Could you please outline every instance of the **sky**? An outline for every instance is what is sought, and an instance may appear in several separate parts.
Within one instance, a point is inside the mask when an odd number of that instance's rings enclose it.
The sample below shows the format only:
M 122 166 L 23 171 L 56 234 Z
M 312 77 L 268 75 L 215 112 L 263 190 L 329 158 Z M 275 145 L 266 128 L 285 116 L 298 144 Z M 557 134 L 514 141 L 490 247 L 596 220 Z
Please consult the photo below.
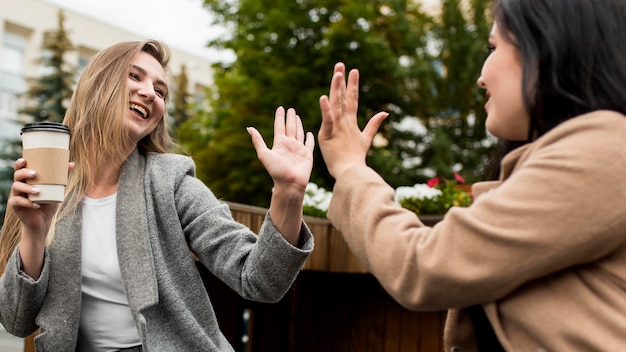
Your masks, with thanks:
M 203 0 L 109 0 L 103 1 L 81 0 L 42 0 L 70 10 L 109 23 L 133 33 L 165 41 L 168 45 L 200 56 L 212 61 L 228 61 L 234 59 L 231 53 L 221 53 L 206 47 L 208 41 L 225 33 L 222 29 L 210 26 L 210 15 L 207 10 L 202 7 Z

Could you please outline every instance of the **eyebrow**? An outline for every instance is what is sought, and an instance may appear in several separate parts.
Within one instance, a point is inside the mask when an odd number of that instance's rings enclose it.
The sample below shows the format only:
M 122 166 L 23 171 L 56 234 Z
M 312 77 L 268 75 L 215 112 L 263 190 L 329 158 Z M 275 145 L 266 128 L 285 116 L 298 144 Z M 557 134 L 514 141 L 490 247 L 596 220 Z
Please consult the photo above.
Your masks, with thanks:
M 139 66 L 132 64 L 131 67 L 135 69 L 144 75 L 147 75 L 147 71 L 143 68 Z M 168 88 L 167 84 L 164 80 L 160 79 L 156 79 L 156 83 L 159 85 L 161 85 L 165 88 L 167 89 Z

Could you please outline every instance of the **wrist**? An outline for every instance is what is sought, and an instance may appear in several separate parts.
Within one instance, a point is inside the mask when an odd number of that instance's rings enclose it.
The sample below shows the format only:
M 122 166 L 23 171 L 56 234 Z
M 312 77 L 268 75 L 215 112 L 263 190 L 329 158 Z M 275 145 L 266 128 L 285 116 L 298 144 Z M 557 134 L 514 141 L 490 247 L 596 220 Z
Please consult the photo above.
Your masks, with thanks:
M 289 184 L 275 184 L 272 193 L 272 198 L 278 198 L 288 202 L 301 202 L 303 201 L 307 185 L 303 186 L 291 183 Z
M 329 172 L 334 179 L 338 179 L 342 175 L 349 169 L 360 164 L 354 163 L 344 163 L 346 164 L 336 165 L 331 171 L 329 168 Z

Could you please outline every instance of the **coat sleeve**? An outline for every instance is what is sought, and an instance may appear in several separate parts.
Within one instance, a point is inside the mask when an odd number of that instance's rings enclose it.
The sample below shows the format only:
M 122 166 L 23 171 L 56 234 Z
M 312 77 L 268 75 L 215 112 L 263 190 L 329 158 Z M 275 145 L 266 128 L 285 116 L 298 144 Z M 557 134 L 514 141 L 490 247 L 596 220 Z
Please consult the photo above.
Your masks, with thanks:
M 424 226 L 415 214 L 400 207 L 394 201 L 394 189 L 369 167 L 353 167 L 340 176 L 336 183 L 328 214 L 331 221 L 342 233 L 353 251 L 395 299 L 409 309 L 422 310 L 438 310 L 491 302 L 506 295 L 525 283 L 570 267 L 587 264 L 615 253 L 625 246 L 626 219 L 623 215 L 623 200 L 626 196 L 626 185 L 623 180 L 626 169 L 623 152 L 626 148 L 626 119 L 623 115 L 579 117 L 554 130 L 533 144 L 526 157 L 515 165 L 514 170 L 500 186 L 482 195 L 469 208 L 453 208 L 433 228 Z M 624 274 L 613 273 L 625 280 Z
M 217 199 L 209 188 L 193 175 L 191 158 L 179 159 L 183 165 L 177 169 L 191 169 L 176 181 L 174 197 L 177 218 L 192 251 L 206 267 L 210 271 L 246 299 L 265 302 L 275 302 L 281 299 L 291 286 L 306 260 L 313 250 L 313 238 L 306 224 L 302 223 L 300 241 L 303 245 L 298 248 L 288 243 L 278 231 L 267 214 L 258 235 L 242 224 L 234 220 L 228 206 Z
M 8 262 L 6 270 L 4 274 L 0 279 L 0 321 L 6 330 L 12 334 L 21 337 L 25 337 L 29 335 L 38 328 L 35 322 L 36 318 L 43 303 L 47 290 L 50 267 L 49 256 L 46 248 L 45 254 L 43 270 L 38 280 L 34 280 L 28 276 L 20 269 L 19 245 L 14 251 Z

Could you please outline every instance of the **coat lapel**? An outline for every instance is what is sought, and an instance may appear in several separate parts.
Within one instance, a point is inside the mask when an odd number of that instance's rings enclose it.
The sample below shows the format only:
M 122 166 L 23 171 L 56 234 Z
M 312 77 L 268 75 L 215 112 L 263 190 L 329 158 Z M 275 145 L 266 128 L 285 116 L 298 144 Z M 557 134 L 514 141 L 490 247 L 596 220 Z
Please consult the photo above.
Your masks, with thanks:
M 135 150 L 130 156 L 122 168 L 118 188 L 116 218 L 117 248 L 121 272 L 130 306 L 134 308 L 134 314 L 143 309 L 158 303 L 158 289 L 155 269 L 149 235 L 144 183 L 145 158 Z

